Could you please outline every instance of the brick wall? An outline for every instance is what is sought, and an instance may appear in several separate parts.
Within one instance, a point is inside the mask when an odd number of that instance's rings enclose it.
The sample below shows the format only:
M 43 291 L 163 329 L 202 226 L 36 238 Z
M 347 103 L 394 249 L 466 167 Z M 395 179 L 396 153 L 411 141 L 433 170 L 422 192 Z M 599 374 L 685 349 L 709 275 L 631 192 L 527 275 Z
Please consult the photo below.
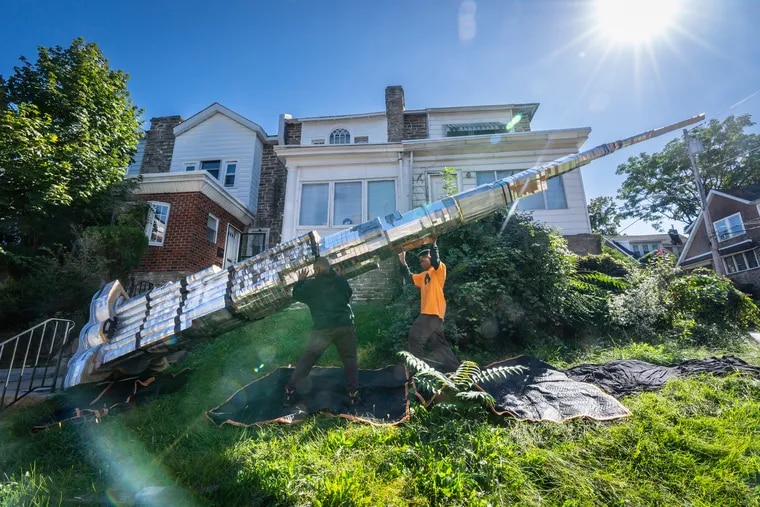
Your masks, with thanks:
M 402 140 L 404 135 L 404 94 L 402 86 L 387 86 L 385 92 L 386 112 L 387 126 L 388 142 L 398 142 Z
M 270 228 L 268 247 L 279 244 L 281 240 L 282 225 L 285 201 L 285 191 L 287 176 L 287 171 L 284 164 L 280 161 L 274 151 L 274 144 L 264 143 L 263 148 L 263 154 L 258 199 L 258 207 L 253 226 L 260 228 Z M 299 137 L 300 135 L 300 122 L 299 125 Z
M 169 172 L 172 158 L 175 139 L 173 132 L 173 128 L 184 120 L 179 116 L 167 116 L 165 117 L 157 117 L 151 119 L 151 126 L 146 135 L 145 147 L 140 174 Z
M 242 223 L 206 196 L 198 192 L 187 193 L 143 194 L 135 196 L 141 200 L 162 202 L 171 204 L 163 246 L 149 246 L 135 274 L 136 280 L 141 281 L 146 272 L 165 273 L 177 273 L 176 280 L 185 274 L 197 272 L 214 264 L 223 266 L 223 258 L 220 254 L 224 248 L 226 240 L 227 225 L 231 224 L 242 232 L 246 231 Z M 210 244 L 206 238 L 206 225 L 208 212 L 220 219 L 216 243 Z
M 406 113 L 404 116 L 404 125 L 403 140 L 426 139 L 429 137 L 428 126 L 428 117 L 426 113 Z
M 401 282 L 401 278 L 398 267 L 399 263 L 395 255 L 391 258 L 380 261 L 379 268 L 361 275 L 355 278 L 350 279 L 349 282 L 354 292 L 353 300 L 360 301 L 387 301 L 398 289 Z
M 285 120 L 285 145 L 300 145 L 301 141 L 302 123 L 297 121 Z

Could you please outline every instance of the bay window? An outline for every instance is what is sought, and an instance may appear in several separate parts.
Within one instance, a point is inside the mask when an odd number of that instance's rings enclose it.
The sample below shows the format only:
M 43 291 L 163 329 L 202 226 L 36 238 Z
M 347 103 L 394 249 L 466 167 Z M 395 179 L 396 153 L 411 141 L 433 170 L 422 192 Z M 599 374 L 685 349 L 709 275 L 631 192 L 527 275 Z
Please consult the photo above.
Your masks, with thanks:
M 384 216 L 397 210 L 396 199 L 396 180 L 355 180 L 349 181 L 306 183 L 301 184 L 301 196 L 298 226 L 347 227 L 361 223 L 380 216 Z

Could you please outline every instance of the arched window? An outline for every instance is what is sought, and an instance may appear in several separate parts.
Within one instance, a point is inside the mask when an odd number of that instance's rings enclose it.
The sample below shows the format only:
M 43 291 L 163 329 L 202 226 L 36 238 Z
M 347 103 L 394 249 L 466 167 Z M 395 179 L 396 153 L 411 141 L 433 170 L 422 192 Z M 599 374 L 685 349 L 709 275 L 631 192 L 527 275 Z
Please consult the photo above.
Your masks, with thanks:
M 330 135 L 329 144 L 350 144 L 350 134 L 347 130 L 342 128 L 338 128 L 333 131 Z

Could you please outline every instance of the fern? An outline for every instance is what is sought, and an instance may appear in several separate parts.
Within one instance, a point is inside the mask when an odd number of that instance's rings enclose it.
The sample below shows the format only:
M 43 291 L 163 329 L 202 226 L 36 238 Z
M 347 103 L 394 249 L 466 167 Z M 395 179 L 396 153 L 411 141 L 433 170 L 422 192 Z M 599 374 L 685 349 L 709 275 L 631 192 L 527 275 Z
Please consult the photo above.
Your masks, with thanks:
M 454 372 L 447 374 L 437 371 L 425 362 L 407 351 L 402 351 L 397 354 L 403 358 L 409 368 L 415 371 L 414 378 L 420 388 L 433 393 L 437 397 L 448 392 L 452 392 L 455 398 L 464 402 L 478 402 L 492 407 L 495 402 L 490 394 L 477 388 L 478 384 L 487 381 L 491 381 L 521 372 L 525 368 L 521 366 L 501 366 L 482 370 L 478 364 L 472 361 L 463 361 Z M 448 407 L 452 403 L 446 402 Z M 443 406 L 440 402 L 438 406 Z

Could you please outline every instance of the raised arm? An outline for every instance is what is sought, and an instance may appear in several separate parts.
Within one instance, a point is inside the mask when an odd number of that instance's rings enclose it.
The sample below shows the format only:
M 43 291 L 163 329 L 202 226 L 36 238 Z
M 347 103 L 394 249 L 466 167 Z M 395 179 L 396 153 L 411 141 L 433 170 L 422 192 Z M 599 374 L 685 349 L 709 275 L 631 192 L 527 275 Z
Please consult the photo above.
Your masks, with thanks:
M 439 251 L 437 245 L 437 241 L 432 244 L 430 253 L 431 265 L 436 271 L 440 266 L 440 262 Z
M 406 251 L 399 253 L 398 257 L 400 262 L 400 271 L 401 275 L 406 282 L 410 284 L 414 284 L 411 272 L 406 262 Z

